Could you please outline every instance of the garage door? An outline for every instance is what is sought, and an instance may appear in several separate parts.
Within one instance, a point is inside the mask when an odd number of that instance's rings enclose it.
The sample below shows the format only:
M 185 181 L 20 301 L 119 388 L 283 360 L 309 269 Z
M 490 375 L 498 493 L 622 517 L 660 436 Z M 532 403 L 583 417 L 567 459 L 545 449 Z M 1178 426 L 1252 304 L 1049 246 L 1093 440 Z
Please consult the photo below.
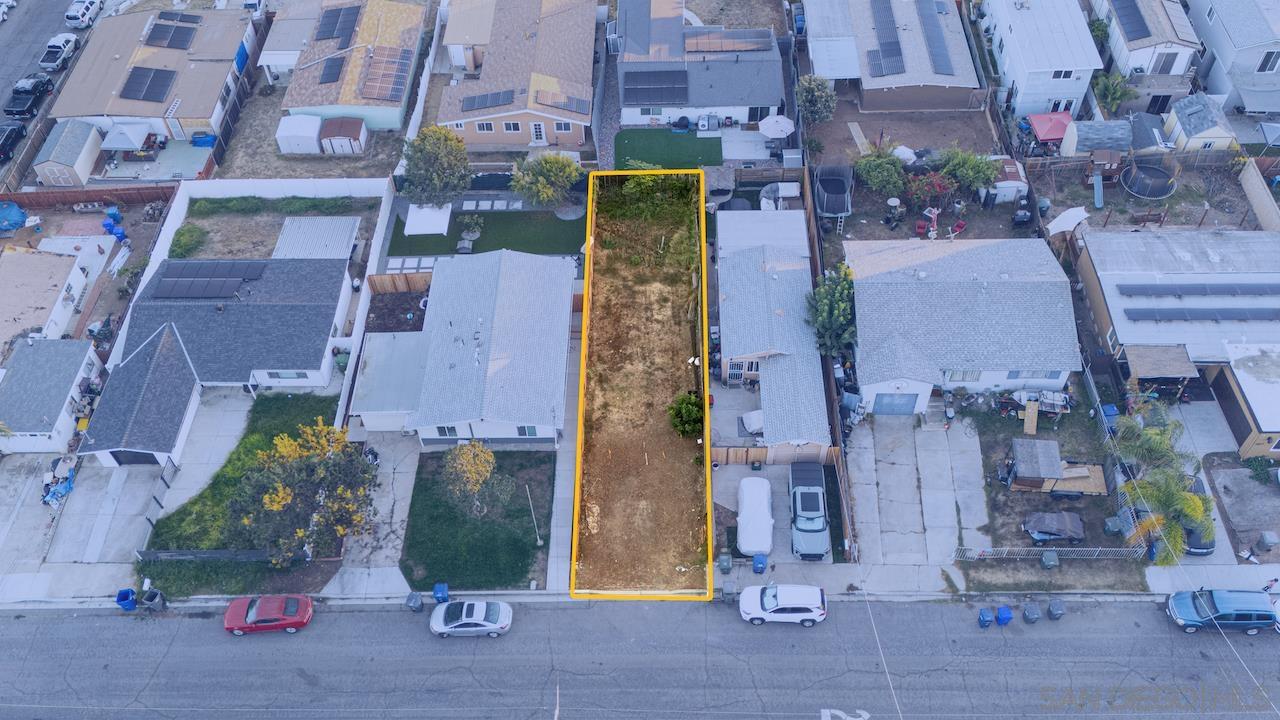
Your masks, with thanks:
M 110 453 L 118 465 L 158 465 L 159 462 L 155 455 L 151 453 L 125 450 L 115 450 Z
M 914 415 L 918 394 L 896 393 L 878 393 L 876 397 L 873 409 L 873 414 L 882 415 Z

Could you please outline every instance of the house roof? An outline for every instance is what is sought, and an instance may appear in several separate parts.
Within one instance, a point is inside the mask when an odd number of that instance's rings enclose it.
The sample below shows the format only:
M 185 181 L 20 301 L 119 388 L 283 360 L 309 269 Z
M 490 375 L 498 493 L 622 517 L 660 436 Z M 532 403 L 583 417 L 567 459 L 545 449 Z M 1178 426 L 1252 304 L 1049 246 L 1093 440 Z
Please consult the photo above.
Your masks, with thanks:
M 57 304 L 64 301 L 64 289 L 71 274 L 76 270 L 77 260 L 76 256 L 46 252 L 10 245 L 0 250 L 0 310 L 0 345 L 20 334 L 42 327 Z
M 857 377 L 863 386 L 903 377 L 933 384 L 941 382 L 943 370 L 1012 370 L 1035 371 L 1079 370 L 1081 366 L 1069 283 L 1061 267 L 1043 239 L 849 241 L 844 243 L 847 262 L 855 276 L 855 307 L 858 318 Z
M 442 45 L 488 45 L 491 39 L 491 34 L 494 24 L 495 13 L 499 0 L 454 0 L 448 6 L 448 20 L 442 40 Z
M 1205 93 L 1197 93 L 1178 100 L 1171 107 L 1171 111 L 1177 118 L 1183 130 L 1188 136 L 1193 138 L 1211 129 L 1218 129 L 1233 134 L 1220 104 Z
M 1025 71 L 1048 71 L 1070 69 L 1101 69 L 1102 62 L 1080 6 L 1073 2 L 1024 0 L 988 0 L 984 5 L 989 16 L 998 17 L 1011 32 L 1001 33 L 1006 43 L 1005 54 L 1011 57 L 1013 65 Z
M 263 53 L 280 52 L 300 53 L 310 43 L 316 22 L 322 11 L 322 0 L 290 0 L 290 2 L 279 4 L 268 35 L 263 45 Z
M 1108 0 L 1118 19 L 1112 26 L 1118 28 L 1127 48 L 1133 50 L 1169 43 L 1195 48 L 1199 48 L 1199 40 L 1181 4 L 1175 0 Z M 1128 13 L 1137 10 L 1137 19 L 1129 22 L 1119 22 L 1120 11 Z
M 156 328 L 111 372 L 78 452 L 82 454 L 120 449 L 168 453 L 175 449 L 192 393 L 198 381 L 180 334 L 174 325 L 166 323 Z
M 1113 150 L 1126 152 L 1130 149 L 1132 140 L 1132 126 L 1128 120 L 1111 120 L 1107 121 L 1072 121 L 1076 131 L 1076 152 L 1090 152 L 1096 150 Z
M 1124 346 L 1124 352 L 1132 377 L 1139 378 L 1194 378 L 1198 376 L 1198 371 L 1190 359 L 1184 345 L 1135 345 Z
M 1185 345 L 1193 363 L 1226 362 L 1223 342 L 1280 343 L 1280 295 L 1266 294 L 1280 285 L 1280 258 L 1274 250 L 1280 245 L 1280 233 L 1257 231 L 1152 230 L 1137 232 L 1103 232 L 1091 229 L 1085 236 L 1085 247 L 1097 275 L 1118 342 L 1124 345 Z M 1237 311 L 1209 317 L 1205 312 Z
M 1052 479 L 1063 479 L 1063 471 L 1059 441 L 1027 438 L 1014 438 L 1011 443 L 1011 449 L 1018 477 Z
M 487 0 L 497 8 L 490 16 L 492 24 L 478 78 L 464 77 L 457 84 L 444 87 L 436 120 L 441 123 L 492 116 L 527 110 L 582 123 L 590 123 L 593 94 L 592 84 L 596 7 L 594 0 Z M 466 99 L 508 91 L 512 93 L 506 104 L 464 109 Z M 450 24 L 454 23 L 454 9 L 450 6 Z
M 1223 26 L 1235 47 L 1243 48 L 1273 41 L 1280 37 L 1280 0 L 1208 0 L 1216 12 L 1216 18 Z
M 33 161 L 33 165 L 52 162 L 70 166 L 78 160 L 92 134 L 98 132 L 95 125 L 76 119 L 56 123 Z
M 326 216 L 322 217 L 289 217 L 285 219 L 271 258 L 286 259 L 349 259 L 355 244 L 360 221 L 360 217 L 343 217 Z
M 0 423 L 14 433 L 41 433 L 51 431 L 64 410 L 69 396 L 92 347 L 89 340 L 40 339 L 17 343 L 0 379 Z
M 744 249 L 751 249 L 764 245 L 770 245 L 807 259 L 810 255 L 807 232 L 805 210 L 766 210 L 720 210 L 715 213 L 717 253 L 722 257 Z
M 92 40 L 87 43 L 52 107 L 50 115 L 56 118 L 92 116 L 171 117 L 190 119 L 208 119 L 213 113 L 249 26 L 250 14 L 242 10 L 183 11 L 201 18 L 199 25 L 185 25 L 196 29 L 189 48 L 151 46 L 144 43 L 154 25 L 184 25 L 180 23 L 161 22 L 156 12 L 137 12 L 100 18 L 95 26 Z M 134 67 L 175 72 L 171 86 L 160 100 L 150 101 L 122 97 L 121 93 Z
M 854 33 L 853 0 L 810 0 L 804 4 L 808 50 L 814 74 L 829 79 L 851 79 L 861 77 L 858 41 Z
M 418 427 L 478 420 L 561 427 L 565 424 L 565 377 L 576 266 L 572 258 L 535 255 L 506 250 L 436 259 L 422 333 L 428 335 L 426 369 L 417 415 L 410 423 Z
M 684 0 L 619 0 L 617 15 L 623 46 L 617 62 L 622 105 L 627 107 L 659 105 L 673 107 L 778 106 L 783 100 L 782 60 L 772 29 L 727 29 L 717 26 L 684 27 Z M 628 74 L 653 72 L 673 73 L 668 77 L 656 78 L 659 89 L 643 87 L 628 93 Z M 757 47 L 762 49 L 717 51 L 702 48 L 714 46 L 716 37 L 726 37 L 725 47 Z M 637 76 L 633 87 L 654 85 L 654 76 Z M 661 93 L 676 92 L 674 96 Z
M 393 0 L 324 0 L 322 14 L 314 27 L 320 31 L 324 12 L 344 8 L 358 8 L 358 17 L 348 47 L 343 48 L 344 38 L 335 36 L 318 38 L 313 34 L 310 42 L 300 55 L 281 106 L 288 109 L 324 106 L 400 107 L 412 92 L 411 84 L 426 16 L 426 6 Z M 336 79 L 324 83 L 326 67 L 331 71 L 337 66 Z
M 350 410 L 351 414 L 357 415 L 367 412 L 412 412 L 418 409 L 425 380 L 430 338 L 425 332 L 409 332 L 369 333 L 364 336 Z
M 223 269 L 240 260 L 163 261 L 150 282 L 137 294 L 128 317 L 124 354 L 134 353 L 159 328 L 171 323 L 180 334 L 200 382 L 247 383 L 253 370 L 319 370 L 326 352 L 339 299 L 347 279 L 346 259 L 273 259 L 262 262 L 261 278 L 241 281 L 235 296 L 216 298 L 165 298 L 156 296 L 169 268 L 180 262 L 201 262 Z
M 1163 130 L 1164 122 L 1163 118 L 1157 114 L 1145 113 L 1134 113 L 1130 118 L 1131 137 L 1130 141 L 1132 150 L 1140 150 L 1152 147 L 1162 146 L 1167 140 Z
M 813 287 L 808 259 L 772 244 L 737 250 L 718 262 L 720 329 L 724 356 L 728 358 L 754 357 L 760 361 L 760 402 L 764 417 L 764 442 L 768 444 L 813 442 L 825 445 L 830 443 L 821 362 L 812 328 L 806 322 L 806 299 Z
M 863 89 L 927 86 L 976 88 L 980 86 L 963 26 L 965 20 L 953 3 L 918 0 L 914 2 L 886 2 L 882 5 L 893 13 L 896 26 L 893 30 L 897 37 L 901 52 L 903 72 L 877 76 L 870 53 L 884 54 L 877 37 L 882 30 L 876 26 L 874 4 L 881 0 L 848 0 L 852 4 L 854 20 L 853 27 L 862 68 L 861 78 Z M 944 64 L 940 67 L 935 66 L 933 59 L 934 52 Z
M 1260 430 L 1264 432 L 1280 432 L 1280 344 L 1238 344 L 1230 343 L 1225 346 L 1230 366 Z

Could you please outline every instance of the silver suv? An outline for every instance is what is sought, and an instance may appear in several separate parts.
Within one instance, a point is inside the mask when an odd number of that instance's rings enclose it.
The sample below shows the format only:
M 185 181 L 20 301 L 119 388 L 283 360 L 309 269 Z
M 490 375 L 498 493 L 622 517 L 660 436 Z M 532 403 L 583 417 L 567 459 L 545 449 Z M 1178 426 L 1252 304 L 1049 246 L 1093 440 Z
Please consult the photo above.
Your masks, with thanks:
M 825 494 L 825 481 L 823 467 L 817 463 L 794 463 L 790 465 L 789 487 L 792 509 L 792 552 L 802 560 L 823 561 L 831 551 L 830 535 L 827 514 L 827 500 Z

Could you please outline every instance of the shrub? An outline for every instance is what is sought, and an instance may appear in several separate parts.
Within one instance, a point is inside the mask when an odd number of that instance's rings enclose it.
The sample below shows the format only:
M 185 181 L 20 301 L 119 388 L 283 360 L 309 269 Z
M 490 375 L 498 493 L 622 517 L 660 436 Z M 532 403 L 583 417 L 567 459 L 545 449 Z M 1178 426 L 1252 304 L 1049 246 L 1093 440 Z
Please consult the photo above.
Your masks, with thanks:
M 817 124 L 829 121 L 834 114 L 837 102 L 836 94 L 828 85 L 828 81 L 824 78 L 812 75 L 808 75 L 800 78 L 796 88 L 798 109 L 801 117 L 810 122 Z
M 987 157 L 957 148 L 949 148 L 942 153 L 942 172 L 956 182 L 961 189 L 972 191 L 993 186 L 999 171 L 997 162 Z
M 1265 485 L 1270 483 L 1270 475 L 1269 471 L 1274 465 L 1273 461 L 1267 458 L 1261 457 L 1251 457 L 1242 462 L 1251 472 L 1253 479 L 1260 483 Z
M 189 258 L 196 254 L 204 245 L 209 235 L 208 231 L 201 227 L 193 224 L 188 223 L 180 226 L 174 235 L 168 256 L 173 259 Z
M 248 196 L 225 198 L 199 198 L 192 201 L 188 207 L 187 216 L 192 217 L 207 217 L 220 214 L 227 214 L 250 215 L 262 213 L 268 209 L 268 201 L 263 198 Z
M 686 393 L 677 396 L 667 408 L 668 415 L 673 429 L 683 438 L 689 438 L 701 436 L 703 429 L 703 405 L 700 397 L 693 393 Z
M 462 233 L 479 233 L 483 230 L 484 220 L 482 216 L 475 214 L 466 214 L 458 217 L 457 222 Z
M 412 204 L 436 206 L 448 205 L 469 188 L 471 179 L 471 172 L 465 145 L 460 137 L 446 128 L 439 126 L 430 126 L 421 130 L 417 136 L 406 144 L 405 153 L 406 163 L 402 194 Z
M 319 198 L 299 197 L 293 196 L 278 199 L 270 202 L 272 210 L 287 215 L 305 215 L 309 214 L 330 215 L 349 213 L 355 210 L 353 200 L 348 197 L 337 197 Z
M 922 207 L 934 205 L 943 201 L 955 191 L 958 186 L 955 180 L 950 177 L 939 172 L 928 172 L 930 173 L 910 177 L 907 184 L 908 197 L 914 207 Z
M 584 171 L 571 157 L 557 154 L 544 154 L 532 160 L 518 163 L 515 168 L 510 188 L 528 202 L 535 205 L 554 206 L 564 202 L 569 190 L 581 177 Z
M 901 159 L 884 150 L 879 148 L 876 152 L 862 157 L 855 164 L 855 172 L 865 185 L 876 193 L 892 196 L 901 195 L 906 187 L 906 176 Z
M 824 274 L 817 287 L 807 298 L 807 322 L 814 329 L 818 349 L 825 357 L 837 357 L 846 347 L 854 342 L 856 335 L 854 320 L 854 289 L 852 272 L 846 264 L 840 264 L 837 269 L 829 270 Z

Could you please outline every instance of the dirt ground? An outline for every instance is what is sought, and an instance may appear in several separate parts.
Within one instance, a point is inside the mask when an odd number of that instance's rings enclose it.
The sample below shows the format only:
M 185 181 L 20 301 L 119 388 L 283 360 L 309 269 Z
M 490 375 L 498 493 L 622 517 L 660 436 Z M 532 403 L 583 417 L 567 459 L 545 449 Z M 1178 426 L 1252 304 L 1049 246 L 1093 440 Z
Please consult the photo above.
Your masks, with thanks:
M 424 294 L 416 292 L 404 293 L 380 293 L 372 295 L 366 322 L 366 332 L 409 332 L 421 330 L 424 325 L 425 313 L 418 306 Z
M 673 398 L 698 386 L 696 376 L 687 363 L 693 339 L 689 317 L 690 296 L 681 271 L 638 269 L 628 260 L 652 250 L 674 230 L 668 226 L 597 220 L 597 243 L 592 250 L 592 286 L 588 337 L 588 362 L 576 589 L 580 591 L 678 592 L 706 590 L 706 487 L 702 455 L 695 441 L 680 439 L 672 430 L 665 409 Z
M 966 580 L 966 588 L 969 593 L 1087 591 L 1126 592 L 1147 592 L 1143 562 L 1126 560 L 1063 560 L 1057 569 L 1044 571 L 1036 560 L 969 561 L 960 565 Z
M 205 259 L 245 259 L 270 258 L 287 215 L 271 212 L 263 212 L 251 215 L 220 214 L 206 217 L 186 217 L 186 223 L 196 225 L 208 231 L 209 235 L 201 249 L 191 257 Z M 361 218 L 357 236 L 360 257 L 366 257 L 368 245 L 376 226 L 377 206 L 357 213 Z
M 1104 209 L 1094 209 L 1094 192 L 1092 186 L 1084 184 L 1082 166 L 1029 173 L 1029 178 L 1039 195 L 1051 199 L 1053 205 L 1045 218 L 1046 222 L 1067 209 L 1075 207 L 1085 207 L 1091 215 L 1090 224 L 1095 228 L 1106 227 L 1122 231 L 1134 228 L 1141 214 L 1151 211 L 1168 211 L 1163 227 L 1192 227 L 1257 230 L 1257 219 L 1250 210 L 1242 188 L 1233 173 L 1225 168 L 1184 168 L 1179 178 L 1179 187 L 1170 198 L 1160 201 L 1139 200 L 1117 184 L 1104 187 Z
M 1216 453 L 1205 457 L 1204 470 L 1216 492 L 1218 508 L 1230 534 L 1232 543 L 1237 550 L 1244 551 L 1257 541 L 1261 532 L 1268 530 L 1280 531 L 1280 488 L 1272 483 L 1263 484 L 1254 479 L 1250 470 L 1240 464 L 1238 456 L 1233 453 Z M 1280 563 L 1280 547 L 1265 553 L 1261 553 L 1256 556 L 1261 563 Z M 1240 564 L 1252 564 L 1247 560 L 1239 558 Z
M 1103 528 L 1105 518 L 1116 514 L 1113 500 L 1108 496 L 1090 496 L 1078 499 L 1067 499 L 1055 500 L 1047 493 L 1011 490 L 1001 485 L 997 484 L 989 487 L 988 494 L 989 515 L 991 519 L 988 529 L 995 547 L 1034 547 L 1033 541 L 1021 528 L 1021 523 L 1029 513 L 1065 511 L 1078 513 L 1084 521 L 1085 533 L 1084 547 L 1126 547 L 1122 537 L 1104 535 Z M 1067 547 L 1067 543 L 1050 543 Z
M 686 0 L 685 8 L 695 14 L 705 25 L 722 25 L 729 28 L 761 28 L 770 27 L 778 34 L 785 34 L 788 26 L 782 0 Z
M 809 131 L 810 137 L 816 137 L 823 145 L 822 162 L 828 164 L 846 164 L 861 156 L 847 123 L 857 122 L 869 145 L 883 144 L 887 147 L 903 145 L 913 150 L 926 148 L 940 150 L 955 146 L 975 152 L 1001 154 L 1001 150 L 985 111 L 881 112 L 861 112 L 851 94 L 841 93 L 833 119 Z
M 275 138 L 276 127 L 282 114 L 281 104 L 284 97 L 284 88 L 278 88 L 272 95 L 263 96 L 255 92 L 246 104 L 225 157 L 215 176 L 219 178 L 357 178 L 390 176 L 401 156 L 403 145 L 403 131 L 378 131 L 369 133 L 369 142 L 364 155 L 342 156 L 326 155 L 308 156 L 280 156 Z M 258 90 L 266 84 L 261 81 Z

